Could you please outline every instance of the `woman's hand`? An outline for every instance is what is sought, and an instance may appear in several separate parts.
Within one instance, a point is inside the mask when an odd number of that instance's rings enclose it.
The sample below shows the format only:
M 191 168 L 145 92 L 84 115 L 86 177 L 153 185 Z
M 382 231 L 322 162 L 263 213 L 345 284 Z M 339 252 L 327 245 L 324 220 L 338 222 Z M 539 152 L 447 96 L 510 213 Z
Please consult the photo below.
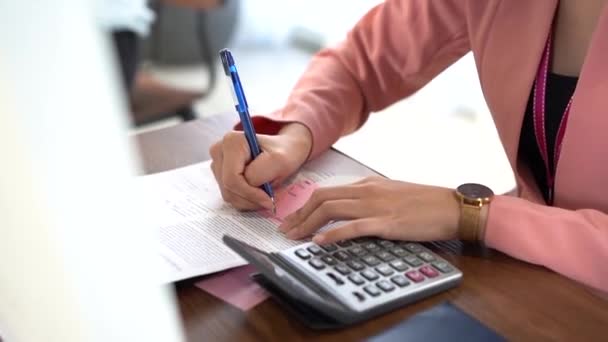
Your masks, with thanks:
M 278 135 L 273 136 L 265 135 L 256 135 L 262 152 L 255 160 L 251 161 L 250 149 L 243 132 L 234 131 L 227 134 L 210 148 L 210 154 L 212 158 L 211 167 L 222 194 L 223 199 L 238 209 L 245 210 L 252 210 L 262 208 L 272 209 L 272 202 L 268 195 L 258 187 L 269 181 L 275 186 L 279 185 L 284 179 L 296 171 L 306 160 L 312 147 L 312 136 L 307 127 L 298 123 L 291 123 L 282 128 Z
M 386 239 L 417 241 L 456 239 L 460 210 L 459 203 L 451 189 L 395 181 L 380 177 L 371 177 L 350 185 L 317 189 L 303 207 L 287 217 L 279 229 L 292 239 L 299 239 L 310 235 L 332 220 L 349 220 L 344 225 L 318 234 L 312 238 L 314 242 L 321 244 L 363 236 L 375 236 Z

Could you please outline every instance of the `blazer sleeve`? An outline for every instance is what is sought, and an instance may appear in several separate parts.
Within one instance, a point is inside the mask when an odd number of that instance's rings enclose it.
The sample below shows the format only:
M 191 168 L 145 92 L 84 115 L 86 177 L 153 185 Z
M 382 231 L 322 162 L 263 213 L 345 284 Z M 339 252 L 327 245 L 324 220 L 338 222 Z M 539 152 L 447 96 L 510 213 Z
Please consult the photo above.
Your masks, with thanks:
M 296 85 L 283 108 L 268 116 L 255 118 L 254 123 L 258 132 L 272 134 L 278 129 L 277 123 L 301 122 L 311 130 L 313 138 L 311 158 L 328 149 L 340 136 L 354 131 L 364 123 L 370 112 L 377 111 L 413 93 L 470 50 L 470 46 L 467 34 L 466 0 L 388 0 L 374 8 L 363 17 L 349 33 L 345 41 L 334 48 L 325 49 L 314 56 L 306 71 Z
M 519 198 L 507 196 L 497 196 L 490 205 L 484 241 L 488 246 L 501 251 L 518 259 L 543 266 L 604 292 L 608 292 L 608 215 L 600 211 L 590 209 L 570 210 L 538 204 Z

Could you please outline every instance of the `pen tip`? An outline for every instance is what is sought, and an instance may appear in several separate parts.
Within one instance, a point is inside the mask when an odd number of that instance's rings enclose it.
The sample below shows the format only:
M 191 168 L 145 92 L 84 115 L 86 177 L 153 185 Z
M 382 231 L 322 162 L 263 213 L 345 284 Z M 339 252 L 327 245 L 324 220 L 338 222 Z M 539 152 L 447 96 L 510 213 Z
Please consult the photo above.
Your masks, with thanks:
M 272 212 L 273 210 L 273 215 L 276 216 L 276 203 L 274 197 L 271 197 L 272 205 L 273 207 Z

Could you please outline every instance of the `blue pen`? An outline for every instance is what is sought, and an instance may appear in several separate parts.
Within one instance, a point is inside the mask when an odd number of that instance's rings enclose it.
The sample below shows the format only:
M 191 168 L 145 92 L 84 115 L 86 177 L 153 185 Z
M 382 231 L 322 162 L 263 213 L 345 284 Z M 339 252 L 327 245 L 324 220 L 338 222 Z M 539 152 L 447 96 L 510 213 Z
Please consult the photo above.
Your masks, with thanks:
M 256 158 L 261 152 L 254 128 L 251 120 L 245 95 L 235 64 L 234 59 L 231 53 L 228 49 L 222 49 L 220 52 L 220 56 L 225 73 L 231 80 L 236 110 L 238 112 L 245 136 L 249 146 L 252 160 Z M 276 214 L 276 205 L 273 190 L 271 184 L 267 182 L 262 185 L 262 188 L 271 199 L 273 206 L 273 214 Z

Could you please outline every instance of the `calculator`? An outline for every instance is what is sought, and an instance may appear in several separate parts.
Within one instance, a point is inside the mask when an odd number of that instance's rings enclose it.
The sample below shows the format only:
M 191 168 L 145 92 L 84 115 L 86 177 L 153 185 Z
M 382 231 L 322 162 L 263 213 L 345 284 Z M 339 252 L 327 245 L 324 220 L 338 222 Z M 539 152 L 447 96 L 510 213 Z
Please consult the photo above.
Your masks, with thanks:
M 310 326 L 318 328 L 338 327 L 353 324 L 373 317 L 456 286 L 461 282 L 463 272 L 420 243 L 388 240 L 376 238 L 358 238 L 333 244 L 321 245 L 309 242 L 275 253 L 266 253 L 232 237 L 225 235 L 222 240 L 233 250 L 253 265 L 259 273 L 254 279 L 270 291 L 273 296 L 289 308 Z

